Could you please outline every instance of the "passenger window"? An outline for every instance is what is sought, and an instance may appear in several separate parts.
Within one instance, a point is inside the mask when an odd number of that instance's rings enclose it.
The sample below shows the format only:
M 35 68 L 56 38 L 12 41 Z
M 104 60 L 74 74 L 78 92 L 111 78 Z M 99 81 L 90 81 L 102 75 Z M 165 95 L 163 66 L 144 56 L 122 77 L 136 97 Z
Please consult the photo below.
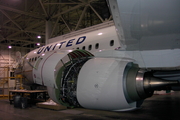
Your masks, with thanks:
M 34 58 L 32 58 L 32 63 L 34 60 Z
M 114 46 L 114 40 L 111 40 L 110 42 L 110 46 Z
M 37 59 L 37 57 L 35 57 L 35 62 Z
M 95 48 L 96 49 L 100 48 L 99 47 L 99 43 L 96 43 Z
M 83 46 L 82 49 L 85 50 L 85 46 Z
M 92 49 L 92 45 L 89 45 L 88 50 L 91 50 Z
M 79 47 L 75 48 L 78 49 L 79 49 Z
M 31 58 L 30 57 L 29 62 L 31 62 Z

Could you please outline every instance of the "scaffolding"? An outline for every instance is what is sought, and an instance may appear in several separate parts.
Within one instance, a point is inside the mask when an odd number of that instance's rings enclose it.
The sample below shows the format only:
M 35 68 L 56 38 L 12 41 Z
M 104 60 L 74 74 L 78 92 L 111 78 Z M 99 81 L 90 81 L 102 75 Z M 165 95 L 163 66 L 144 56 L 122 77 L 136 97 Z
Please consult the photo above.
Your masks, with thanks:
M 7 65 L 6 67 L 0 67 L 0 77 L 1 75 L 0 80 L 0 97 L 1 99 L 5 99 L 9 98 L 9 93 L 8 95 L 10 88 L 11 90 L 14 89 L 23 89 L 23 85 L 22 82 L 23 78 L 22 75 L 17 75 L 14 77 L 9 76 L 9 73 L 10 69 Z M 9 87 L 9 82 L 11 79 L 15 80 L 14 85 L 14 87 L 12 88 Z
M 8 89 L 9 92 L 9 78 L 8 80 L 9 76 L 9 72 L 7 71 L 9 71 L 9 67 L 0 67 L 0 74 L 1 78 L 0 79 L 0 98 L 7 98 L 8 96 L 9 95 L 5 93 L 5 89 Z

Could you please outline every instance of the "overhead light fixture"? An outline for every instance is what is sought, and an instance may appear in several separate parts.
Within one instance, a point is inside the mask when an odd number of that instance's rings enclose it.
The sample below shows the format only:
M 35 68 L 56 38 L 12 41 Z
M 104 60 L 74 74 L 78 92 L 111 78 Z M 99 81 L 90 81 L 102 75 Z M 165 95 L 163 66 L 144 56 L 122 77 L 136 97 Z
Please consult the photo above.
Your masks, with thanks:
M 8 46 L 9 49 L 13 48 L 11 47 L 13 46 Z
M 39 39 L 42 37 L 39 35 L 36 37 Z
M 40 46 L 40 43 L 37 43 L 37 46 Z

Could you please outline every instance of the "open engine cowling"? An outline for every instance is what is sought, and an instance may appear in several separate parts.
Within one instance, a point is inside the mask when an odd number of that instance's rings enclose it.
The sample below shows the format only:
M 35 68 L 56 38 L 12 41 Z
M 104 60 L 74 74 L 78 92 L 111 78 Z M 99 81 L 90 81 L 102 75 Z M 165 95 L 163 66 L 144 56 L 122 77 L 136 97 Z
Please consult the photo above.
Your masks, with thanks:
M 48 92 L 50 97 L 56 102 L 63 105 L 70 107 L 75 106 L 79 106 L 79 103 L 77 102 L 76 95 L 77 80 L 79 72 L 83 64 L 93 56 L 92 54 L 86 51 L 80 50 L 76 50 L 72 52 L 71 50 L 67 50 L 63 51 L 49 52 L 39 58 L 35 64 L 35 66 L 33 69 L 33 77 L 34 83 L 40 84 L 46 86 L 47 86 Z
M 86 108 L 95 109 L 109 110 L 118 111 L 122 111 L 135 109 L 140 106 L 145 98 L 150 97 L 155 89 L 163 88 L 164 86 L 178 84 L 177 81 L 164 81 L 153 77 L 151 73 L 141 69 L 139 69 L 138 65 L 134 64 L 132 59 L 125 58 L 111 57 L 95 57 L 90 53 L 86 51 L 82 50 L 76 50 L 74 51 L 70 51 L 50 52 L 40 57 L 37 61 L 33 70 L 33 78 L 35 83 L 47 86 L 49 95 L 54 101 L 60 104 L 70 107 L 79 107 L 81 106 Z

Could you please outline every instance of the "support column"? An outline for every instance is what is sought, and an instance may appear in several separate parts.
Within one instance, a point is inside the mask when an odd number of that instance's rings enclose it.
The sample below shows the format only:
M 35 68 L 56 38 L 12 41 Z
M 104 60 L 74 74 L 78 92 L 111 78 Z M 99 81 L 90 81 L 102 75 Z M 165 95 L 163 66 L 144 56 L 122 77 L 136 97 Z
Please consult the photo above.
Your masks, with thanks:
M 45 44 L 47 44 L 49 43 L 49 38 L 51 38 L 52 27 L 52 23 L 49 19 L 49 21 L 46 21 L 46 26 L 45 30 L 46 28 L 45 41 L 46 39 Z

